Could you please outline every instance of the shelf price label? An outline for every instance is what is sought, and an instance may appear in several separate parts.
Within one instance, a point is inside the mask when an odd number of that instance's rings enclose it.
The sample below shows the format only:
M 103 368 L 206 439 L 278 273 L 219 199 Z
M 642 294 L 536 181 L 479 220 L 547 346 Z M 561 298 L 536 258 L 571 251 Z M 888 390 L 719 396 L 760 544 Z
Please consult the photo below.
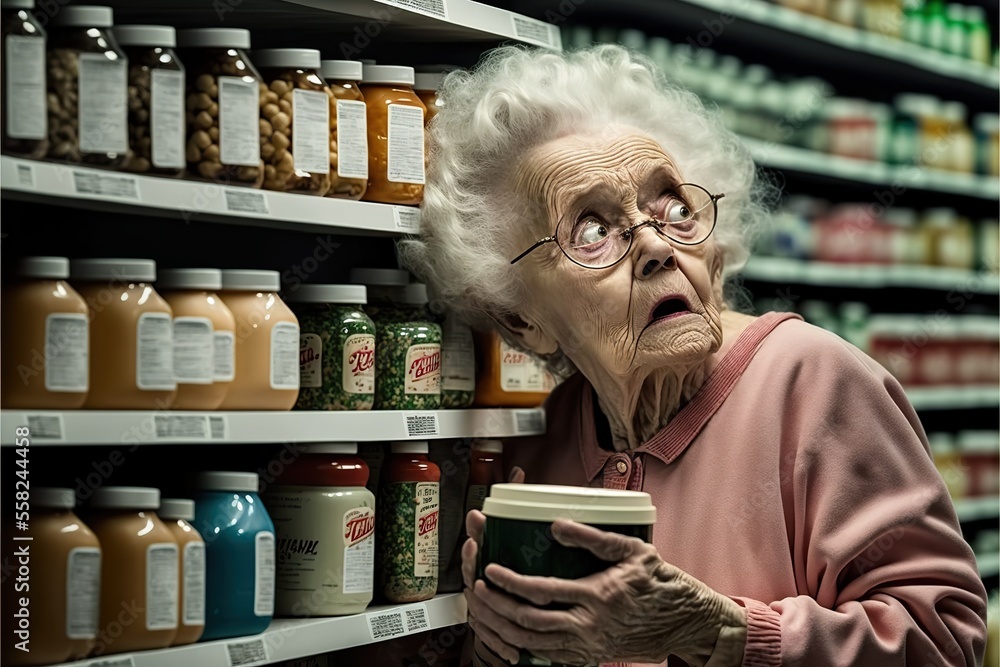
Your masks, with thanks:
M 545 22 L 511 13 L 512 28 L 513 34 L 516 39 L 533 44 L 551 48 L 555 48 L 555 40 L 553 36 L 553 31 L 557 29 L 552 25 Z
M 409 413 L 403 413 L 403 418 L 407 436 L 411 438 L 430 437 L 437 437 L 440 433 L 440 429 L 438 415 L 434 412 L 411 412 Z
M 423 14 L 444 20 L 447 20 L 448 16 L 446 0 L 376 0 L 377 2 L 397 8 Z
M 26 414 L 26 422 L 34 440 L 41 440 L 60 441 L 65 440 L 63 418 L 61 414 L 54 414 L 40 415 Z
M 177 415 L 157 414 L 153 416 L 154 440 L 183 441 L 195 441 L 226 440 L 228 433 L 228 424 L 225 416 L 219 415 Z
M 225 189 L 226 210 L 230 213 L 245 213 L 264 215 L 269 215 L 268 202 L 265 193 L 245 190 Z
M 415 235 L 420 233 L 420 210 L 415 207 L 395 206 L 393 209 L 395 228 L 398 232 Z
M 140 201 L 139 188 L 137 178 L 130 176 L 120 176 L 96 173 L 91 171 L 73 170 L 73 177 L 74 188 L 77 195 L 135 202 Z
M 108 659 L 104 659 L 91 662 L 85 664 L 84 667 L 135 667 L 133 656 L 125 656 L 123 657 Z
M 245 667 L 249 665 L 264 664 L 268 662 L 269 658 L 266 644 L 262 637 L 247 641 L 238 641 L 227 643 L 226 646 L 230 667 Z
M 402 608 L 384 612 L 370 613 L 366 616 L 372 642 L 377 642 L 429 629 L 430 627 L 427 609 L 425 603 L 417 603 Z
M 514 429 L 516 435 L 537 435 L 544 434 L 545 430 L 545 416 L 542 410 L 538 409 L 532 409 L 530 410 L 519 410 L 514 413 Z

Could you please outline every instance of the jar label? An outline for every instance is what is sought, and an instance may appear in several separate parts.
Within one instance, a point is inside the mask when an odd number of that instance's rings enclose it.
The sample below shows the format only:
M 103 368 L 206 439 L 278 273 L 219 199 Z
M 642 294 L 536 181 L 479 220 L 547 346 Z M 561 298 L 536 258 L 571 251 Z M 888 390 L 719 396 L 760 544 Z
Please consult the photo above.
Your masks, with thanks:
M 373 592 L 374 560 L 374 510 L 370 507 L 359 507 L 347 511 L 344 515 L 344 543 L 343 594 L 364 594 Z
M 179 383 L 205 385 L 212 384 L 214 376 L 214 347 L 213 324 L 208 318 L 198 317 L 175 317 L 173 321 L 173 360 L 175 381 Z
M 256 533 L 255 541 L 254 615 L 259 616 L 272 616 L 274 609 L 275 581 L 275 538 L 273 533 L 266 531 Z
M 270 368 L 270 384 L 272 389 L 279 390 L 299 390 L 299 328 L 296 323 L 288 322 L 276 322 L 272 328 L 271 333 Z
M 330 114 L 329 98 L 325 92 L 296 89 L 293 92 L 292 130 L 292 153 L 295 170 L 311 173 L 326 174 L 330 172 Z
M 184 72 L 155 69 L 151 71 L 150 112 L 151 160 L 154 167 L 161 168 L 178 169 L 185 167 L 184 138 L 185 133 Z
M 4 63 L 6 83 L 6 133 L 8 137 L 18 139 L 41 140 L 46 139 L 47 131 L 45 39 L 39 36 L 28 36 L 10 35 L 5 37 L 6 50 Z
M 159 312 L 155 313 L 143 313 L 138 317 L 136 337 L 136 385 L 141 390 L 168 391 L 176 390 L 176 383 L 174 379 L 172 340 L 172 327 L 171 316 L 167 313 Z
M 182 568 L 183 580 L 183 608 L 182 621 L 183 625 L 201 626 L 205 624 L 206 566 L 205 546 L 204 542 L 188 542 L 184 548 Z
M 441 346 L 437 344 L 420 344 L 410 346 L 407 351 L 405 362 L 406 366 L 405 394 L 435 394 L 440 393 L 441 366 Z
M 337 116 L 336 136 L 337 140 L 337 175 L 341 178 L 368 179 L 367 110 L 366 105 L 364 101 L 342 100 L 337 100 L 336 112 Z
M 352 394 L 373 394 L 374 388 L 375 372 L 374 368 L 375 358 L 375 336 L 368 334 L 355 334 L 348 337 L 345 341 L 343 349 L 343 372 L 342 383 L 344 392 Z
M 98 547 L 78 547 L 70 550 L 67 563 L 66 582 L 67 587 L 66 636 L 70 639 L 91 639 L 96 637 L 99 620 L 101 553 Z
M 322 355 L 323 340 L 318 334 L 300 334 L 299 360 L 300 372 L 300 387 L 322 387 L 323 382 Z
M 241 77 L 219 76 L 218 81 L 219 95 L 220 156 L 221 164 L 260 167 L 259 86 L 257 81 L 244 81 Z
M 387 180 L 391 182 L 419 184 L 424 184 L 424 119 L 423 110 L 418 107 L 396 104 L 388 104 L 387 135 Z
M 107 153 L 122 154 L 128 151 L 127 124 L 127 61 L 122 58 L 110 60 L 102 53 L 81 53 L 79 57 L 78 102 L 79 147 L 82 153 Z
M 447 317 L 442 328 L 442 390 L 457 391 L 475 391 L 475 361 L 473 335 L 469 327 L 459 322 L 453 317 Z
M 150 631 L 176 629 L 178 620 L 178 585 L 179 581 L 177 544 L 158 543 L 149 545 L 146 551 L 146 584 L 145 588 L 146 598 L 146 629 Z
M 229 382 L 235 380 L 235 335 L 233 331 L 215 331 L 213 337 L 213 361 L 214 365 L 213 378 L 214 382 Z
M 416 504 L 415 519 L 415 530 L 414 577 L 436 577 L 438 573 L 438 530 L 439 508 L 439 482 L 418 482 L 416 486 L 415 500 Z
M 529 355 L 514 348 L 501 339 L 500 344 L 501 365 L 500 372 L 500 379 L 501 389 L 506 392 L 542 392 L 546 390 L 546 386 L 551 386 L 550 382 L 546 377 L 548 373 L 544 367 Z
M 89 328 L 87 315 L 78 313 L 54 313 L 46 316 L 45 335 L 45 388 L 51 392 L 87 392 L 89 384 Z

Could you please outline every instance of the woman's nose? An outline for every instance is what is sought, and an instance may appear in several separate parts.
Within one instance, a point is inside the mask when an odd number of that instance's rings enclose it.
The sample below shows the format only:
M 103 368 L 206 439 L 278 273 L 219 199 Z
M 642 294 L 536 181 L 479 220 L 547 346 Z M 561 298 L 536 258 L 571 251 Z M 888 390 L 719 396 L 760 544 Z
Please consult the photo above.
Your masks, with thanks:
M 656 233 L 656 229 L 637 230 L 644 233 L 635 235 L 634 242 L 637 247 L 633 250 L 638 253 L 635 262 L 635 278 L 640 279 L 648 279 L 661 269 L 672 270 L 677 269 L 677 261 L 673 246 L 667 239 Z

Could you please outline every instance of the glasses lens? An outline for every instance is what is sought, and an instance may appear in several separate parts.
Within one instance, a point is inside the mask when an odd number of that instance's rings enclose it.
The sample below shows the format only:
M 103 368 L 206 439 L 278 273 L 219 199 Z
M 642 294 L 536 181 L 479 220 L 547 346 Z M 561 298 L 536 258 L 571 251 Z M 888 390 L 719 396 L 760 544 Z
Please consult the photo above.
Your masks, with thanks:
M 715 208 L 710 194 L 701 187 L 689 184 L 679 186 L 670 194 L 663 211 L 661 229 L 668 237 L 685 244 L 696 244 L 705 240 L 713 229 L 715 220 Z
M 615 263 L 628 251 L 629 241 L 624 235 L 625 227 L 619 224 L 608 223 L 595 216 L 588 216 L 572 224 L 560 225 L 557 241 L 568 257 L 577 263 L 589 268 L 601 268 Z

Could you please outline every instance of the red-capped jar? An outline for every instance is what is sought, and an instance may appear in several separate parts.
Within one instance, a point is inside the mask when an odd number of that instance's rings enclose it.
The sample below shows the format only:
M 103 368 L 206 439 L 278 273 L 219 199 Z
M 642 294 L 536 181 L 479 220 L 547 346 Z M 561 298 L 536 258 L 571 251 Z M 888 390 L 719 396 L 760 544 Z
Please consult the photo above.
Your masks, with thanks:
M 466 495 L 465 514 L 474 509 L 482 511 L 485 499 L 489 494 L 490 487 L 496 483 L 501 483 L 505 481 L 502 461 L 503 445 L 500 440 L 479 440 L 473 442 L 471 449 L 468 489 Z
M 275 614 L 287 616 L 332 616 L 360 613 L 372 602 L 375 546 L 375 497 L 366 487 L 369 475 L 368 465 L 358 456 L 356 443 L 331 443 L 300 446 L 301 455 L 285 467 L 274 484 L 267 487 L 264 494 L 265 504 L 275 526 L 277 541 L 276 593 Z
M 438 526 L 440 499 L 440 468 L 428 459 L 428 442 L 397 442 L 391 444 L 391 454 L 381 472 L 378 503 L 379 510 L 377 524 L 377 563 L 379 575 L 379 589 L 388 601 L 398 603 L 416 602 L 429 599 L 435 595 L 438 583 Z

